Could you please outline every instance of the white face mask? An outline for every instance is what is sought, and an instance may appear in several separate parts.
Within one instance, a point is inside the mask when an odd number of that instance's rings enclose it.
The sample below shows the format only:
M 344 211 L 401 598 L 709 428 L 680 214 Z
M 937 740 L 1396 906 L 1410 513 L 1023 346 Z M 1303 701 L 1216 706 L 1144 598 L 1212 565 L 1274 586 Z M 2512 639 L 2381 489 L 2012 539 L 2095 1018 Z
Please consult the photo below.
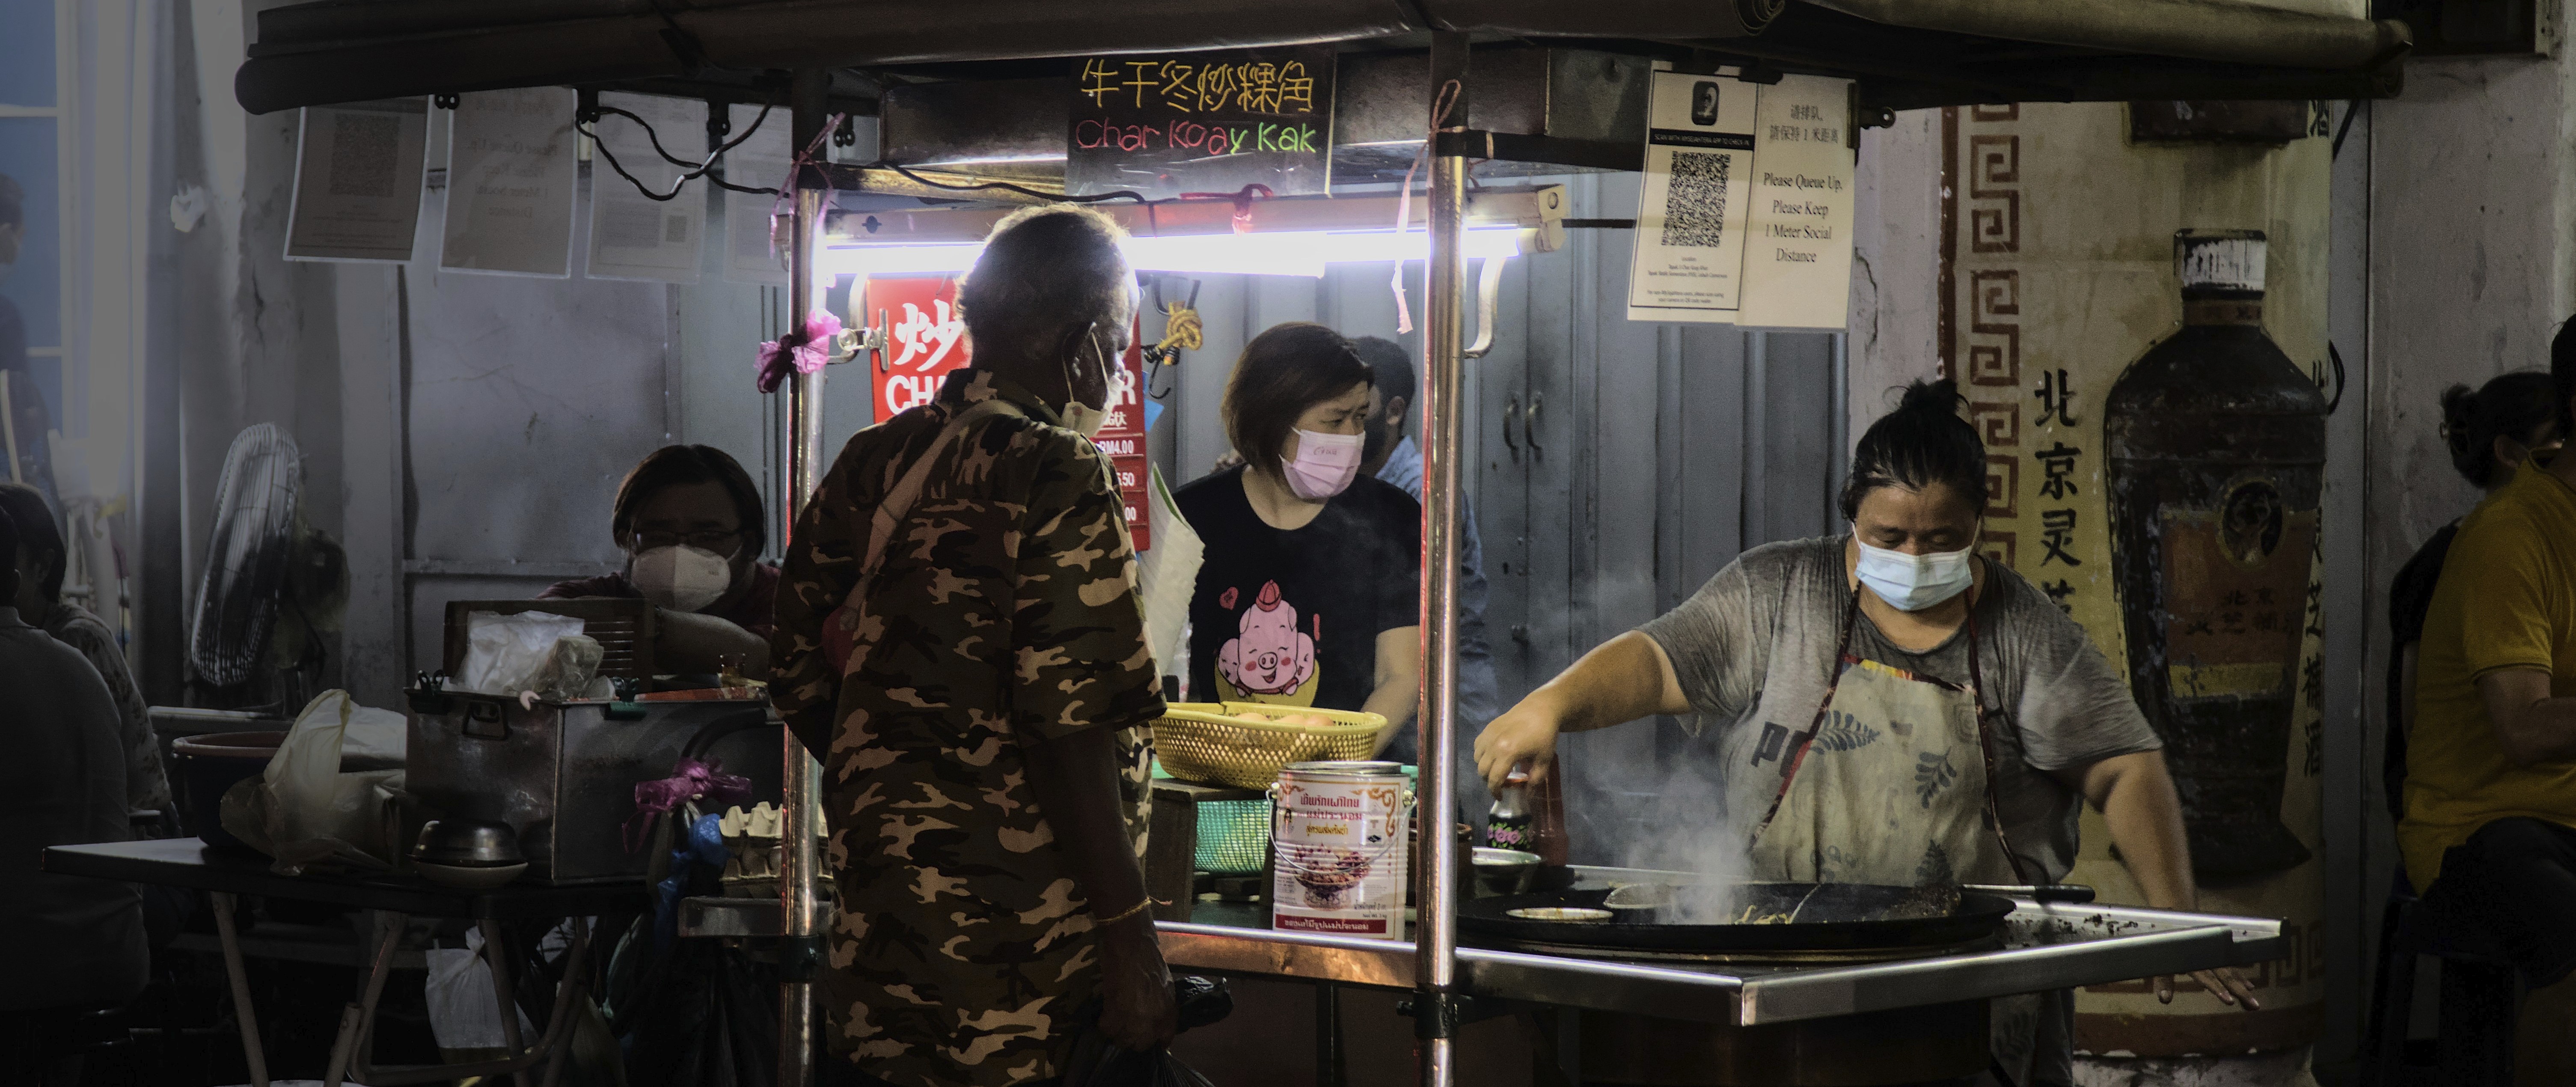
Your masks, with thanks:
M 1889 605 L 1907 612 L 1921 611 L 1955 598 L 1972 585 L 1974 544 L 1959 551 L 1918 555 L 1875 547 L 1854 538 L 1861 554 L 1856 567 L 1856 578 Z
M 1363 456 L 1365 435 L 1325 434 L 1300 429 L 1295 431 L 1300 443 L 1294 459 L 1282 457 L 1283 473 L 1292 491 L 1306 501 L 1322 501 L 1342 493 L 1354 480 Z
M 1066 404 L 1061 414 L 1066 426 L 1088 438 L 1095 438 L 1108 420 L 1108 408 L 1095 408 L 1080 401 L 1077 396 Z M 1108 350 L 1095 339 L 1097 325 L 1084 335 L 1094 348 L 1102 362 L 1104 385 L 1108 391 L 1106 405 L 1113 406 L 1123 402 L 1127 392 L 1125 367 L 1111 364 Z M 1066 366 L 1067 386 L 1069 391 L 1075 387 L 1069 362 Z
M 729 558 L 694 546 L 676 545 L 648 549 L 632 557 L 629 578 L 645 597 L 661 607 L 693 613 L 715 602 L 730 589 L 733 577 Z

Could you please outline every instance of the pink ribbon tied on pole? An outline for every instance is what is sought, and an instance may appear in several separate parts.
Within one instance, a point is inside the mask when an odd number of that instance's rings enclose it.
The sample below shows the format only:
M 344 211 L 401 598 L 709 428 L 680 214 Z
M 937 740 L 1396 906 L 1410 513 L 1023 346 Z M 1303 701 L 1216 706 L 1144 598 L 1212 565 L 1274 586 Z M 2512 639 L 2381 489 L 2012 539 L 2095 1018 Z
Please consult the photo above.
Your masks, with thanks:
M 643 835 L 649 830 L 654 816 L 671 812 L 690 800 L 730 803 L 749 798 L 752 782 L 745 776 L 719 772 L 720 762 L 682 758 L 674 765 L 672 777 L 637 783 L 634 793 L 637 812 L 622 828 L 627 850 L 631 853 L 643 848 Z
M 778 340 L 761 342 L 758 353 L 758 390 L 764 394 L 774 392 L 792 369 L 796 373 L 810 374 L 820 371 L 828 362 L 843 326 L 837 317 L 826 310 L 816 309 L 808 315 L 801 331 L 792 332 Z

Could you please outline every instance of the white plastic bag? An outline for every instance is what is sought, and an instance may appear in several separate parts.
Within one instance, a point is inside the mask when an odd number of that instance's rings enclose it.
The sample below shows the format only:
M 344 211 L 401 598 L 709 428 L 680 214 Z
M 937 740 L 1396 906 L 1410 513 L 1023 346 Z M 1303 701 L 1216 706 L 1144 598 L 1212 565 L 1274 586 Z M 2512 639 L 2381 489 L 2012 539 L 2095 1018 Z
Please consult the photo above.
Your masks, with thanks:
M 560 640 L 584 636 L 584 620 L 535 610 L 506 615 L 480 610 L 467 615 L 467 648 L 456 683 L 457 689 L 495 695 L 513 696 L 524 690 L 539 689 L 538 680 L 544 674 Z M 593 641 L 592 668 L 596 668 L 597 652 Z M 579 686 L 588 687 L 589 677 L 584 675 Z
M 1172 668 L 1185 649 L 1182 636 L 1188 617 L 1189 605 L 1204 556 L 1204 543 L 1180 512 L 1158 469 L 1151 470 L 1148 507 L 1151 547 L 1139 555 L 1139 590 L 1145 613 L 1149 646 L 1162 669 Z
M 321 693 L 303 710 L 262 775 L 245 779 L 226 792 L 220 807 L 224 829 L 274 858 L 273 873 L 297 876 L 308 866 L 326 861 L 374 870 L 390 869 L 403 848 L 400 837 L 404 774 L 400 769 L 342 773 L 343 743 L 355 721 L 362 746 L 381 747 L 385 717 L 400 721 L 400 714 L 358 706 L 345 690 Z
M 468 929 L 465 949 L 429 949 L 424 952 L 428 973 L 425 988 L 428 1019 L 436 1044 L 443 1050 L 507 1050 L 490 968 L 482 955 L 483 941 L 480 931 Z M 518 1014 L 522 1039 L 533 1040 L 537 1032 L 523 1010 Z

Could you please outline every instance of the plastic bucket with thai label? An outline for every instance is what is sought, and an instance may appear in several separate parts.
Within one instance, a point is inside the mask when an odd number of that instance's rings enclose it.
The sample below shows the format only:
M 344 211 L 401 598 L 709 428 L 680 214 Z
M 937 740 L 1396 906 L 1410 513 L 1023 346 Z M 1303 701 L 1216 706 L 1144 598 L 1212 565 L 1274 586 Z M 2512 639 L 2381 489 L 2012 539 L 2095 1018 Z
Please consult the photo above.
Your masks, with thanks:
M 1411 797 L 1402 765 L 1390 762 L 1328 761 L 1292 763 L 1283 769 L 1273 790 L 1271 918 L 1275 929 L 1388 939 L 1403 939 Z

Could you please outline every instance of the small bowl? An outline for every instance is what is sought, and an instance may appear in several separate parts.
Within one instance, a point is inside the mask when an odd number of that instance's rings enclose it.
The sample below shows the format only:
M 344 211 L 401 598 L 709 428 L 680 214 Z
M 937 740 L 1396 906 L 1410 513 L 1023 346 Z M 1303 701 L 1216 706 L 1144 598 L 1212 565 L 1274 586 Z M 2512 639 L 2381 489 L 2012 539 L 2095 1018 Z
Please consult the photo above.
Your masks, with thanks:
M 1472 851 L 1472 863 L 1477 897 L 1483 897 L 1527 893 L 1541 866 L 1541 856 L 1530 852 L 1490 847 L 1475 847 Z
M 526 871 L 528 863 L 524 861 L 504 865 L 464 866 L 447 865 L 415 860 L 412 865 L 414 872 L 428 882 L 459 890 L 490 890 L 506 885 Z
M 505 824 L 488 821 L 445 819 L 429 821 L 422 826 L 411 854 L 414 863 L 457 868 L 494 868 L 516 865 L 524 866 L 526 859 L 519 848 L 514 831 Z

